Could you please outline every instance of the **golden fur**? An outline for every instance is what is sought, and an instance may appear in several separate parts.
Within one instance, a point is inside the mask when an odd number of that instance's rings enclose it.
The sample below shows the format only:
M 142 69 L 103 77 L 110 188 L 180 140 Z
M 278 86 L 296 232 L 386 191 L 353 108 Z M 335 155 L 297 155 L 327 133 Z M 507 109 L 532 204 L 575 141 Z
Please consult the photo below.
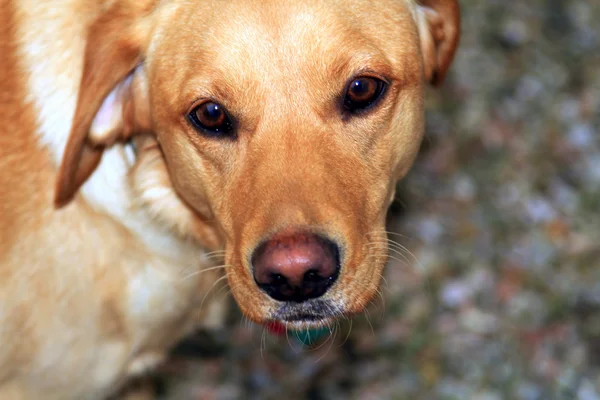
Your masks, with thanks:
M 395 182 L 405 174 L 416 156 L 423 132 L 423 89 L 425 82 L 440 83 L 451 61 L 458 37 L 458 6 L 454 0 L 400 1 L 299 1 L 63 0 L 42 3 L 34 0 L 5 0 L 0 3 L 0 375 L 0 399 L 102 399 L 114 393 L 129 378 L 160 362 L 167 350 L 212 310 L 204 299 L 224 272 L 235 299 L 247 317 L 259 323 L 271 320 L 278 305 L 255 286 L 248 260 L 253 249 L 271 233 L 292 227 L 306 227 L 342 242 L 344 253 L 341 277 L 325 296 L 336 306 L 331 318 L 295 325 L 328 324 L 332 318 L 361 311 L 375 295 L 387 254 L 384 229 L 386 209 L 394 197 Z M 337 101 L 348 79 L 363 73 L 384 78 L 391 83 L 380 105 L 358 119 L 341 117 Z M 219 140 L 198 134 L 183 117 L 200 98 L 216 99 L 236 116 L 239 128 L 236 140 Z

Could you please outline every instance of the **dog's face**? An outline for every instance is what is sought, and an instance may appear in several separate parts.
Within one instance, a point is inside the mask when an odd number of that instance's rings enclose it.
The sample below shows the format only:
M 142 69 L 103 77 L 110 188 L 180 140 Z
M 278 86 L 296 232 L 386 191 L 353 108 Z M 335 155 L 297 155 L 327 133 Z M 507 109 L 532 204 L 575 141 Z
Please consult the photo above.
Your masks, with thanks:
M 440 80 L 453 56 L 458 24 L 456 3 L 448 1 L 432 2 L 428 8 L 405 1 L 364 2 L 351 0 L 324 2 L 301 1 L 165 2 L 153 10 L 153 5 L 136 6 L 121 15 L 140 15 L 133 37 L 142 37 L 139 51 L 128 41 L 129 56 L 114 55 L 128 74 L 143 59 L 128 79 L 116 72 L 88 73 L 109 97 L 93 98 L 91 111 L 78 109 L 73 133 L 76 137 L 79 116 L 83 131 L 91 131 L 96 147 L 86 150 L 86 142 L 71 146 L 76 155 L 69 158 L 68 146 L 59 186 L 59 200 L 67 198 L 94 168 L 94 152 L 99 153 L 97 144 L 151 129 L 164 159 L 159 166 L 137 166 L 135 170 L 166 167 L 172 186 L 203 230 L 200 239 L 209 233 L 225 245 L 227 275 L 233 294 L 245 315 L 256 322 L 277 320 L 296 327 L 328 323 L 332 318 L 361 311 L 376 293 L 387 253 L 385 214 L 394 194 L 395 182 L 407 172 L 417 153 L 423 130 L 423 87 L 427 80 Z M 124 121 L 102 128 L 115 118 L 105 116 L 115 107 Z

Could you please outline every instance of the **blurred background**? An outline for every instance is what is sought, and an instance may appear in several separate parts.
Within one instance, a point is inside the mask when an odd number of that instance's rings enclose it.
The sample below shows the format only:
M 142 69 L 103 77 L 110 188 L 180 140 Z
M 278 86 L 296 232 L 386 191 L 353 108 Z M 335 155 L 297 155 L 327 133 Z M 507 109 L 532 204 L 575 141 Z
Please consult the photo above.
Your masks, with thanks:
M 263 333 L 263 328 L 247 324 L 233 305 L 225 328 L 201 332 L 180 346 L 156 378 L 163 400 L 248 399 L 473 399 L 484 400 L 517 399 L 530 400 L 561 399 L 600 400 L 600 69 L 600 1 L 532 0 L 462 0 L 462 40 L 445 87 L 427 92 L 427 132 L 418 161 L 408 177 L 402 181 L 389 220 L 390 239 L 395 241 L 380 298 L 367 312 L 341 324 L 334 338 L 326 335 L 311 346 L 296 338 Z

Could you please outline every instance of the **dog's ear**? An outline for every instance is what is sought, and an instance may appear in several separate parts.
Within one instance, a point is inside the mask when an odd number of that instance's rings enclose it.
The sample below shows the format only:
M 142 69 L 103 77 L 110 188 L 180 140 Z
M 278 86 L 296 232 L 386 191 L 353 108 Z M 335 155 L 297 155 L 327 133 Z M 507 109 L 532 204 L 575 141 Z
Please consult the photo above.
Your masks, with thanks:
M 460 33 L 460 19 L 459 6 L 457 0 L 419 0 L 417 6 L 417 21 L 424 64 L 424 76 L 430 83 L 437 86 L 441 84 L 451 63 L 457 46 Z
M 70 202 L 80 187 L 89 177 L 100 162 L 104 149 L 116 141 L 126 139 L 132 132 L 141 129 L 148 129 L 150 125 L 147 96 L 147 87 L 143 70 L 139 65 L 142 58 L 142 47 L 146 37 L 144 23 L 138 23 L 138 15 L 145 10 L 115 6 L 105 12 L 90 27 L 86 44 L 82 77 L 74 119 L 58 173 L 55 191 L 55 205 L 60 208 Z

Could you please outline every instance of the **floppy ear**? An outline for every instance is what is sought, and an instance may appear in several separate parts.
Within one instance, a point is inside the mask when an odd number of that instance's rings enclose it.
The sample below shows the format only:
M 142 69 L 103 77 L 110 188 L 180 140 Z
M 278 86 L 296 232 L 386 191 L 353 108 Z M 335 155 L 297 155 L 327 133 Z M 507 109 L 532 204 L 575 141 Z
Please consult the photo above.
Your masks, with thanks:
M 455 51 L 458 43 L 460 32 L 460 17 L 458 0 L 419 0 L 417 6 L 417 21 L 424 64 L 424 76 L 430 83 L 437 86 L 442 82 L 454 56 Z
M 60 208 L 70 202 L 80 187 L 89 177 L 100 162 L 104 149 L 119 140 L 124 140 L 135 130 L 149 128 L 149 123 L 145 78 L 142 68 L 136 68 L 141 61 L 142 27 L 134 25 L 134 18 L 139 11 L 116 6 L 108 10 L 96 21 L 90 27 L 85 50 L 83 71 L 75 114 L 70 134 L 58 173 L 55 191 L 55 205 Z

